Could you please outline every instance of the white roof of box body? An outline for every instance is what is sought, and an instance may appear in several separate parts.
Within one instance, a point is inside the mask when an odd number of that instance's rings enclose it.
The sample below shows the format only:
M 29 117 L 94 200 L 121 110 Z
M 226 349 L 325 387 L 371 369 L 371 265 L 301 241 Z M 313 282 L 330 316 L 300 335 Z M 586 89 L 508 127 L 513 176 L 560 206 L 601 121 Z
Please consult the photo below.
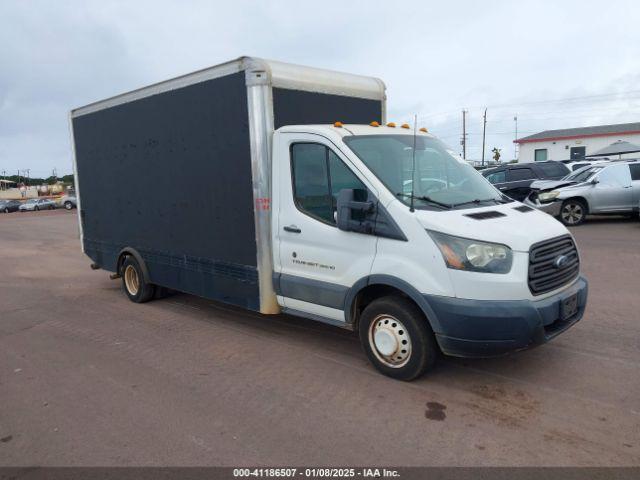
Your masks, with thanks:
M 266 72 L 270 85 L 276 88 L 291 89 L 385 101 L 385 84 L 378 78 L 351 74 L 269 60 L 253 57 L 241 57 L 235 60 L 178 77 L 125 93 L 72 110 L 71 116 L 76 117 L 168 91 L 243 71 Z

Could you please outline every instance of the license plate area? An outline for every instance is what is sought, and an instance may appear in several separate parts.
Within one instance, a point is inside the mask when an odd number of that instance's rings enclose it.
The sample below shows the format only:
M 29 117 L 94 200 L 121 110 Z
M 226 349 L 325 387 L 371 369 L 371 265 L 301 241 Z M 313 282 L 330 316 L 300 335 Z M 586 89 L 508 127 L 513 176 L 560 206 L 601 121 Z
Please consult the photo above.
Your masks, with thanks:
M 560 312 L 562 321 L 574 316 L 577 312 L 578 308 L 578 297 L 577 293 L 566 298 L 561 301 L 561 305 Z

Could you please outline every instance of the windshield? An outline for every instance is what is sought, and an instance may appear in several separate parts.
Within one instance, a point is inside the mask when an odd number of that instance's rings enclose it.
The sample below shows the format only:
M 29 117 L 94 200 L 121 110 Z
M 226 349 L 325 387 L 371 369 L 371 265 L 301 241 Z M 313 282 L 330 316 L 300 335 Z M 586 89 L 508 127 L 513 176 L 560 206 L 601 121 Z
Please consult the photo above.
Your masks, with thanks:
M 413 156 L 414 136 L 406 135 L 362 135 L 343 138 L 345 142 L 390 191 L 408 206 L 413 192 L 415 207 L 423 209 L 440 209 L 488 202 L 492 204 L 505 202 L 505 198 L 480 174 L 472 167 L 461 159 L 453 155 L 442 142 L 432 137 L 422 136 L 415 137 L 416 150 L 415 155 L 415 172 L 413 172 Z M 413 178 L 416 183 L 413 187 Z
M 604 168 L 603 166 L 591 166 L 587 167 L 584 167 L 571 173 L 562 179 L 575 182 L 584 182 L 588 181 L 590 177 L 591 177 Z

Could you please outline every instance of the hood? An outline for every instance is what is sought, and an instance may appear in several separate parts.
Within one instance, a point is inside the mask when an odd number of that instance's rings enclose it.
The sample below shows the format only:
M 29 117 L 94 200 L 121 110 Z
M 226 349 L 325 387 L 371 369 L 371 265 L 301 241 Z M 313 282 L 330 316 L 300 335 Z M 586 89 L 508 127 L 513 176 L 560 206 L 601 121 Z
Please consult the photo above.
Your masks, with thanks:
M 576 185 L 577 183 L 573 181 L 561 180 L 538 180 L 533 182 L 530 186 L 531 189 L 536 190 L 550 190 L 554 189 L 572 185 Z
M 517 201 L 508 204 L 486 207 L 446 211 L 436 211 L 416 210 L 416 216 L 421 225 L 426 229 L 466 238 L 505 244 L 515 251 L 527 252 L 533 244 L 556 237 L 568 234 L 568 230 L 558 221 L 546 213 L 533 209 L 522 212 L 515 208 L 525 206 Z M 499 216 L 481 219 L 469 217 L 470 214 L 474 215 L 485 212 L 498 212 Z

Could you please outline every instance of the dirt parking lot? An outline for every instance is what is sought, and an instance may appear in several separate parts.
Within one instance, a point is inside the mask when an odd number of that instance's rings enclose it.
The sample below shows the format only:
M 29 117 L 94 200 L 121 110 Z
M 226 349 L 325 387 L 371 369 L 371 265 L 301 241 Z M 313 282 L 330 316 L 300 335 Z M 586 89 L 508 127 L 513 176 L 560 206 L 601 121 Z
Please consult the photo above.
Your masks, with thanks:
M 583 272 L 590 282 L 589 306 L 582 322 L 547 345 L 504 358 L 485 360 L 443 359 L 432 373 L 413 383 L 400 383 L 376 373 L 366 360 L 353 333 L 288 316 L 264 317 L 182 294 L 138 306 L 126 300 L 118 281 L 110 281 L 107 272 L 89 270 L 90 260 L 80 252 L 75 210 L 0 215 L 0 465 L 460 465 L 640 465 L 640 221 L 624 219 L 597 219 L 573 230 L 583 257 Z

